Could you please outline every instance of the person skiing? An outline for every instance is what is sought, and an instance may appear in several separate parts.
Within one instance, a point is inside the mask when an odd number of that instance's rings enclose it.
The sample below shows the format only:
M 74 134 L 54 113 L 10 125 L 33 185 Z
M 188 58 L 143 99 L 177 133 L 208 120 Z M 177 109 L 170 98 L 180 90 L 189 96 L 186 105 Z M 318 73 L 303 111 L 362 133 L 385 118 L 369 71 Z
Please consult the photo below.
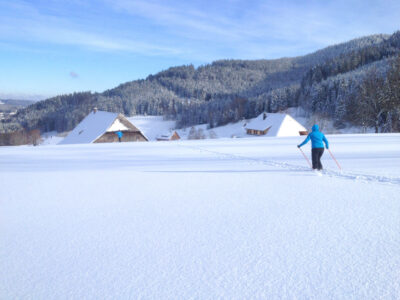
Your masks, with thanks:
M 122 131 L 117 131 L 116 133 L 118 137 L 119 141 L 120 143 L 123 135 Z
M 321 158 L 323 154 L 324 150 L 324 144 L 322 143 L 326 143 L 325 144 L 326 149 L 329 149 L 329 143 L 325 136 L 322 132 L 319 131 L 319 126 L 316 124 L 312 126 L 312 131 L 302 143 L 296 146 L 299 148 L 306 144 L 311 138 L 312 148 L 312 168 L 315 169 L 322 170 L 323 168 L 322 164 L 321 163 Z

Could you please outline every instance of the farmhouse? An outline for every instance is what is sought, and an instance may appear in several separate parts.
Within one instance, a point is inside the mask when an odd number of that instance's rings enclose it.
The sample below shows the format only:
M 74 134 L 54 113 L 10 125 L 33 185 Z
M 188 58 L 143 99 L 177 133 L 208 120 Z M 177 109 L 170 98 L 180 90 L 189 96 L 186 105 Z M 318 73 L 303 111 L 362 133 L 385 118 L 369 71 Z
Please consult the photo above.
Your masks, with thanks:
M 249 123 L 245 125 L 246 134 L 253 135 L 280 136 L 292 136 L 307 135 L 308 133 L 306 129 L 298 122 L 288 114 L 280 113 L 263 113 L 256 118 L 252 119 Z
M 116 132 L 121 131 L 123 134 L 121 142 L 148 141 L 147 137 L 135 126 L 121 114 L 102 111 L 98 111 L 95 108 L 91 113 L 82 120 L 59 144 L 70 144 L 93 143 L 107 143 L 118 142 L 118 137 Z
M 156 138 L 157 141 L 168 141 L 179 140 L 180 138 L 179 134 L 175 131 L 172 132 L 172 133 L 164 135 L 162 135 Z

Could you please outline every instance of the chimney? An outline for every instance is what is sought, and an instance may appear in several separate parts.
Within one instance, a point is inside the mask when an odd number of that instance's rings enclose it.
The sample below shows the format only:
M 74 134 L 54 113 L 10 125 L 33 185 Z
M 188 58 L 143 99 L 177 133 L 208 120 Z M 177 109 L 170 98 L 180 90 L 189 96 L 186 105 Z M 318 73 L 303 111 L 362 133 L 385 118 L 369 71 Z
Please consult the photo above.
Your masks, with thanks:
M 264 121 L 267 117 L 267 115 L 265 111 L 263 114 L 263 119 Z
M 97 107 L 94 107 L 93 110 L 94 115 L 97 111 Z

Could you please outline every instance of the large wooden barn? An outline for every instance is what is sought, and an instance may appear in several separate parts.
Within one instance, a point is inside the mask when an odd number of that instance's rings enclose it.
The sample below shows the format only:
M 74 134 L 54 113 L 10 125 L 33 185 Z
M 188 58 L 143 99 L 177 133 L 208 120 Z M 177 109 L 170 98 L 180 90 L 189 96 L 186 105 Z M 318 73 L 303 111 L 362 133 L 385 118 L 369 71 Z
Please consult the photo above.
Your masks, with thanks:
M 87 116 L 69 133 L 67 137 L 62 140 L 59 144 L 70 144 L 93 143 L 111 143 L 119 141 L 117 133 L 120 130 L 123 134 L 120 142 L 133 142 L 148 141 L 145 135 L 134 125 L 121 114 L 102 111 L 98 111 L 95 109 Z
M 251 120 L 245 127 L 246 133 L 250 135 L 282 136 L 292 136 L 307 135 L 308 133 L 306 128 L 288 114 L 280 113 L 263 113 L 256 118 Z

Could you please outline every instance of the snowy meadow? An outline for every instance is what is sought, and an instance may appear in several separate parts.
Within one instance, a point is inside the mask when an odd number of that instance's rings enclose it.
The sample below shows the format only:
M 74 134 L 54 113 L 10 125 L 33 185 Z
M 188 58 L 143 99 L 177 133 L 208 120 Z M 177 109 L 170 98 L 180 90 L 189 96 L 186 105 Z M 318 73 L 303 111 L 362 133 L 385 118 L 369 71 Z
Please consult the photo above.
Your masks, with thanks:
M 400 289 L 400 134 L 373 134 L 369 135 L 328 135 L 332 151 L 344 170 L 340 171 L 327 151 L 322 160 L 325 169 L 321 174 L 311 171 L 297 147 L 304 137 L 223 139 L 192 141 L 102 144 L 0 147 L 0 299 L 323 299 L 399 299 Z M 310 157 L 310 144 L 302 148 Z

